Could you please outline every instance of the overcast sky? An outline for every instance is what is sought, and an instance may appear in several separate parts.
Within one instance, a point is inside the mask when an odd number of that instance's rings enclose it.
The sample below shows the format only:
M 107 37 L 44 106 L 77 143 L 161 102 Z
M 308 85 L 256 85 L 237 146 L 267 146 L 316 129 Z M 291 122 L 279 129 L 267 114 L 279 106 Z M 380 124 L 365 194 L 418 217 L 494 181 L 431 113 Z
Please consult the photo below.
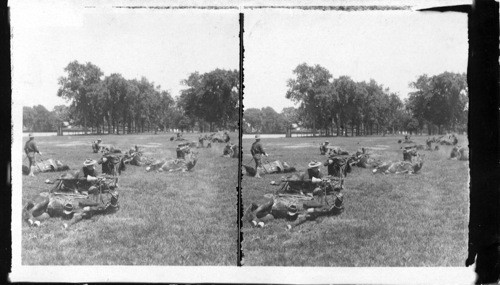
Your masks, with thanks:
M 127 79 L 139 78 L 143 76 L 161 86 L 163 90 L 170 90 L 174 98 L 183 87 L 179 82 L 187 78 L 190 73 L 197 71 L 204 73 L 218 68 L 225 69 L 239 69 L 239 20 L 237 10 L 174 10 L 86 8 L 79 6 L 43 6 L 14 7 L 11 20 L 13 36 L 12 45 L 13 84 L 14 100 L 24 106 L 43 105 L 52 111 L 53 106 L 67 103 L 62 99 L 57 97 L 58 78 L 65 75 L 64 68 L 74 59 L 81 63 L 90 62 L 101 68 L 105 75 L 120 73 Z
M 345 74 L 357 81 L 374 79 L 405 99 L 410 90 L 408 84 L 422 74 L 435 75 L 445 71 L 458 72 L 466 72 L 468 47 L 467 26 L 467 14 L 405 11 L 369 11 L 365 12 L 313 11 L 283 10 L 253 10 L 245 13 L 245 35 L 244 39 L 245 51 L 245 93 L 244 102 L 245 108 L 271 106 L 279 113 L 283 107 L 293 106 L 292 102 L 285 98 L 287 79 L 292 78 L 292 70 L 298 65 L 305 62 L 310 65 L 318 64 L 328 69 L 335 78 Z
M 179 82 L 195 71 L 207 72 L 217 68 L 238 69 L 239 45 L 238 10 L 173 10 L 93 8 L 71 5 L 53 5 L 13 7 L 11 19 L 13 36 L 12 45 L 13 83 L 14 100 L 23 106 L 44 105 L 50 110 L 56 105 L 67 102 L 56 96 L 58 78 L 65 75 L 63 69 L 70 61 L 91 62 L 101 68 L 105 74 L 120 73 L 127 79 L 146 77 L 176 96 L 183 87 Z M 300 63 L 319 64 L 327 68 L 334 76 L 347 75 L 358 81 L 373 79 L 405 98 L 410 89 L 407 84 L 423 73 L 434 75 L 445 71 L 465 72 L 467 63 L 467 19 L 466 14 L 404 11 L 341 12 L 337 11 L 303 11 L 295 9 L 245 9 L 245 71 L 245 108 L 270 106 L 279 112 L 283 107 L 294 106 L 286 97 L 286 80 L 293 76 L 292 71 Z

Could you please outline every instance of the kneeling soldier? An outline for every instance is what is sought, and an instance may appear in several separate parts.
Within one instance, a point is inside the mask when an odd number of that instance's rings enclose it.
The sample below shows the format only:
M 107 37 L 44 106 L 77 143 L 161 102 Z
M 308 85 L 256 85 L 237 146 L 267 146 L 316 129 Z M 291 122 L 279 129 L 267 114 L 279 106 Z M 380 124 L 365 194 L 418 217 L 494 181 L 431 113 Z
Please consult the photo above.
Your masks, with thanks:
M 327 152 L 327 148 L 329 144 L 329 143 L 330 142 L 326 141 L 324 143 L 320 145 L 320 153 L 321 155 L 325 155 Z

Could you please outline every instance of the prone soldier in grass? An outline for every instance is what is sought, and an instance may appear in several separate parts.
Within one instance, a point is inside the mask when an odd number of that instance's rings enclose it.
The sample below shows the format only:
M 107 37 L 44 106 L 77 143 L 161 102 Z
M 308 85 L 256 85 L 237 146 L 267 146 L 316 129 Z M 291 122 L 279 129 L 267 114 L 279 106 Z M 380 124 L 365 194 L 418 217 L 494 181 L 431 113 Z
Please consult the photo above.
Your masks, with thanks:
M 23 219 L 31 226 L 40 226 L 42 222 L 50 218 L 54 218 L 58 217 L 67 221 L 62 226 L 66 228 L 79 222 L 84 219 L 89 219 L 96 215 L 102 215 L 114 213 L 119 209 L 118 201 L 119 193 L 115 190 L 113 191 L 107 191 L 103 193 L 93 193 L 89 195 L 76 195 L 57 193 L 51 193 L 43 192 L 33 200 L 27 203 L 23 210 Z
M 316 201 L 307 201 L 303 203 L 303 207 L 304 211 L 297 218 L 293 223 L 287 225 L 287 229 L 291 229 L 300 225 L 308 221 L 311 221 L 323 216 L 331 216 L 338 215 L 344 211 L 343 201 L 343 197 L 342 193 L 338 192 L 334 192 L 324 196 Z
M 62 175 L 55 181 L 51 181 L 47 180 L 46 183 L 52 184 L 56 184 L 54 188 L 50 191 L 52 192 L 56 191 L 63 192 L 73 192 L 77 194 L 83 193 L 84 194 L 92 193 L 99 189 L 97 187 L 100 181 L 107 177 L 100 177 L 95 168 L 97 161 L 90 159 L 86 159 L 83 164 L 83 166 L 80 170 L 67 172 Z M 117 187 L 117 180 L 113 179 L 114 182 L 107 181 L 103 181 L 105 189 Z
M 307 181 L 314 187 L 306 187 L 315 189 L 311 193 L 298 195 L 283 193 L 275 194 L 272 200 L 266 202 L 259 206 L 253 202 L 246 210 L 243 217 L 244 221 L 248 221 L 254 226 L 259 227 L 263 227 L 265 223 L 278 218 L 285 219 L 290 223 L 287 226 L 288 229 L 298 226 L 308 221 L 314 220 L 319 217 L 337 215 L 343 212 L 343 197 L 341 193 L 342 183 L 338 184 L 334 177 L 327 176 L 323 176 L 318 167 L 322 164 L 318 162 L 310 162 L 308 169 L 309 180 L 305 178 L 305 173 L 301 174 L 302 181 Z M 300 204 L 298 200 L 307 200 Z M 309 189 L 301 189 L 305 191 Z
M 78 202 L 80 211 L 74 211 L 73 216 L 69 222 L 63 224 L 63 227 L 67 229 L 71 226 L 85 219 L 90 219 L 97 215 L 103 215 L 115 213 L 119 208 L 118 200 L 119 196 L 118 191 L 114 191 L 110 192 L 107 192 L 101 195 L 96 199 L 87 198 Z
M 296 220 L 298 216 L 298 210 L 296 204 L 290 204 L 288 205 L 282 201 L 276 200 L 271 200 L 260 205 L 260 206 L 254 203 L 251 204 L 246 210 L 243 217 L 245 221 L 249 222 L 255 227 L 263 227 L 265 223 L 271 221 L 275 219 L 285 219 L 290 222 Z

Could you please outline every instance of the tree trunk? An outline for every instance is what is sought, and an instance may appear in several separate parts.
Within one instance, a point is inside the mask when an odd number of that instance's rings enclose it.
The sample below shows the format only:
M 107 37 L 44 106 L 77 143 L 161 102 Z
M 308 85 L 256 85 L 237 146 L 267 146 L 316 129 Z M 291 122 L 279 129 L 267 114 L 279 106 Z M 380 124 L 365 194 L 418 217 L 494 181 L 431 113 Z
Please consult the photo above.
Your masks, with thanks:
M 83 117 L 84 121 L 84 127 L 83 125 L 84 129 L 84 133 L 87 134 L 87 120 L 86 115 L 85 113 Z

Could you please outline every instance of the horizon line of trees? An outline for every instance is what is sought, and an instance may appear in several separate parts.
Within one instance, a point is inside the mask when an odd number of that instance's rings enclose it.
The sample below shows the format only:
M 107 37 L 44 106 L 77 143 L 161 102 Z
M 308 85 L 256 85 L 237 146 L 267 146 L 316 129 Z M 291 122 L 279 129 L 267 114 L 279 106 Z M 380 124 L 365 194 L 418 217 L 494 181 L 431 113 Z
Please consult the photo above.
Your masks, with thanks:
M 415 91 L 410 93 L 408 99 L 402 101 L 399 96 L 372 79 L 368 82 L 356 82 L 347 76 L 333 77 L 327 69 L 319 65 L 310 66 L 305 63 L 299 65 L 293 70 L 294 78 L 288 80 L 286 97 L 300 106 L 296 108 L 285 108 L 280 114 L 270 107 L 260 109 L 252 108 L 244 111 L 244 132 L 283 133 L 293 126 L 299 126 L 326 135 L 348 135 L 349 129 L 351 136 L 406 132 L 411 133 L 421 133 L 426 129 L 429 135 L 440 134 L 444 131 L 462 132 L 467 130 L 468 94 L 466 74 L 461 74 L 446 72 L 430 77 L 425 74 L 418 77 L 416 81 L 409 84 Z
M 218 69 L 202 74 L 195 72 L 180 83 L 186 86 L 179 97 L 173 98 L 170 93 L 146 78 L 136 79 L 125 79 L 120 73 L 115 73 L 105 76 L 99 67 L 89 62 L 82 64 L 77 61 L 72 61 L 65 68 L 66 75 L 58 79 L 59 88 L 56 95 L 69 101 L 69 106 L 61 105 L 57 106 L 51 111 L 40 105 L 32 107 L 23 107 L 23 125 L 32 132 L 55 131 L 65 122 L 82 127 L 85 133 L 90 132 L 115 134 L 126 133 L 175 129 L 190 131 L 198 129 L 202 132 L 223 129 L 237 129 L 238 105 L 239 72 L 235 70 L 226 70 Z

